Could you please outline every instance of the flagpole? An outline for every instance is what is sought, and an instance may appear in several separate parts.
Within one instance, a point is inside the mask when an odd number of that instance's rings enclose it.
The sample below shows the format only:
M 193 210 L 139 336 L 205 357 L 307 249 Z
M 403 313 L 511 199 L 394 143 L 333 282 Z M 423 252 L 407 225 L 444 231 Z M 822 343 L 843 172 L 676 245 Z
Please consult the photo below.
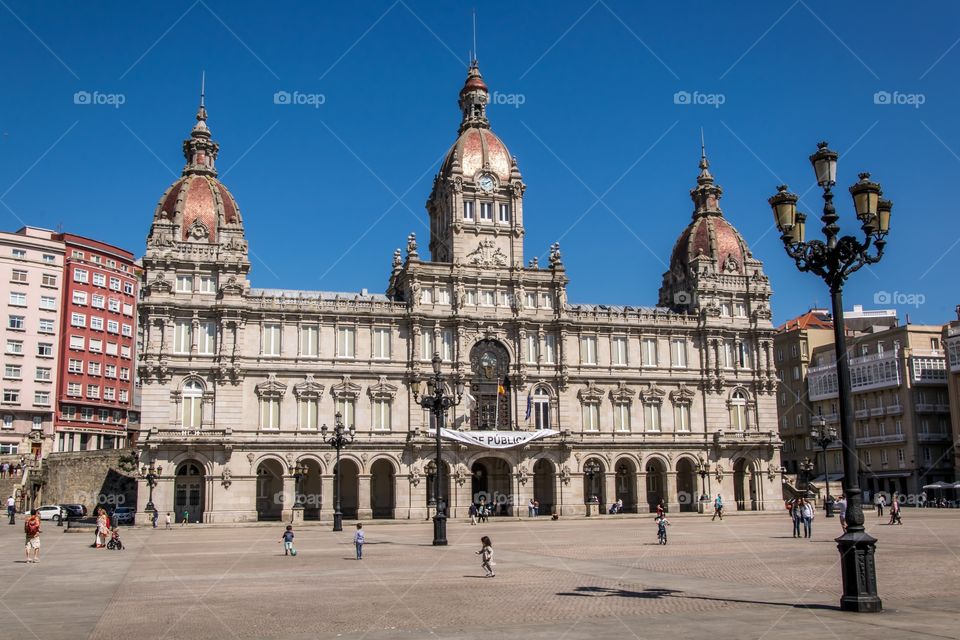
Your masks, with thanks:
M 495 415 L 494 430 L 499 430 L 499 418 L 498 420 L 499 412 L 500 388 L 500 382 L 498 382 L 497 385 L 496 399 L 495 410 Z

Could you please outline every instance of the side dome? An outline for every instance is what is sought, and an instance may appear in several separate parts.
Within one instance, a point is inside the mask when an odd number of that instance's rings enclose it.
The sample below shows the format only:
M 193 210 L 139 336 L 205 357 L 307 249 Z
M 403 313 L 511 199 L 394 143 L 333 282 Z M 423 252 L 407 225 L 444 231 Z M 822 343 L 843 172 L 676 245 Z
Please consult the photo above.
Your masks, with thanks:
M 220 146 L 213 140 L 206 122 L 207 115 L 202 94 L 196 118 L 197 122 L 191 132 L 190 138 L 184 141 L 183 148 L 186 164 L 181 177 L 168 188 L 160 199 L 154 214 L 154 222 L 167 222 L 179 227 L 177 240 L 217 243 L 222 228 L 233 226 L 242 228 L 242 221 L 236 201 L 225 185 L 218 180 L 215 162 Z

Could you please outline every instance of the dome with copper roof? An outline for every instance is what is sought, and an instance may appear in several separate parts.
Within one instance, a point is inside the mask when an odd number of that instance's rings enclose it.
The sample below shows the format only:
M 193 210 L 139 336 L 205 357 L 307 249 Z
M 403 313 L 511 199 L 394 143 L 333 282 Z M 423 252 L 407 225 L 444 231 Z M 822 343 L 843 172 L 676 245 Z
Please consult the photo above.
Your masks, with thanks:
M 465 83 L 459 94 L 459 104 L 463 114 L 463 118 L 459 130 L 459 137 L 445 157 L 441 167 L 441 175 L 460 171 L 467 179 L 472 179 L 482 171 L 487 171 L 497 176 L 502 183 L 507 183 L 511 176 L 512 158 L 506 146 L 492 131 L 486 115 L 486 106 L 490 100 L 487 86 L 483 80 L 476 59 L 470 65 Z
M 715 261 L 717 271 L 745 275 L 745 259 L 750 256 L 746 243 L 737 230 L 725 219 L 719 206 L 719 200 L 722 194 L 722 188 L 714 183 L 705 153 L 701 153 L 700 173 L 697 179 L 697 185 L 690 193 L 695 205 L 692 221 L 681 234 L 675 245 L 671 256 L 670 271 L 676 274 L 686 274 L 696 258 L 706 258 Z
M 218 243 L 218 232 L 222 227 L 242 224 L 239 208 L 230 192 L 217 178 L 215 162 L 220 146 L 213 140 L 206 122 L 207 116 L 202 91 L 200 104 L 196 117 L 197 122 L 191 132 L 190 138 L 184 141 L 183 150 L 186 161 L 181 177 L 168 188 L 161 198 L 154 214 L 154 222 L 163 221 L 179 226 L 177 241 L 196 241 Z

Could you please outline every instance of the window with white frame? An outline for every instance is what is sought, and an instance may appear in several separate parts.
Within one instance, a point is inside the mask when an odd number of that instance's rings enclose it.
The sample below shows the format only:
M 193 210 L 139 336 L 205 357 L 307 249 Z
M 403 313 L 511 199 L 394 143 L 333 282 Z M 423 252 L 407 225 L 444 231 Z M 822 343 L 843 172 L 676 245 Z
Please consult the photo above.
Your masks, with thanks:
M 130 372 L 129 368 L 123 367 L 121 367 L 120 370 L 120 377 L 119 375 L 120 380 L 124 380 L 126 381 L 130 379 Z
M 584 431 L 589 431 L 594 432 L 599 431 L 599 403 L 593 402 L 587 402 L 582 405 L 583 415 L 583 427 Z
M 100 396 L 100 389 L 99 385 L 88 384 L 86 388 L 86 397 L 90 399 L 98 399 Z
M 68 372 L 73 373 L 82 374 L 83 370 L 83 360 L 71 358 L 68 362 Z
M 421 304 L 433 304 L 434 298 L 434 290 L 430 287 L 424 287 L 421 291 Z
M 112 364 L 106 364 L 104 373 L 105 377 L 115 379 L 117 376 L 117 366 Z
M 73 312 L 71 315 L 71 326 L 76 327 L 86 327 L 86 318 L 85 314 Z
M 260 423 L 261 429 L 279 429 L 280 425 L 280 398 L 275 396 L 267 396 L 260 399 Z
M 14 364 L 6 364 L 4 368 L 4 378 L 9 379 L 21 379 L 22 375 L 22 366 Z
M 553 305 L 552 293 L 542 293 L 541 295 L 540 304 L 541 308 L 546 309 L 552 309 Z
M 53 357 L 53 343 L 37 343 L 37 356 L 43 358 L 48 358 Z
M 28 283 L 28 273 L 26 270 L 12 269 L 11 281 L 19 283 Z
M 173 349 L 174 353 L 186 354 L 191 352 L 192 344 L 192 321 L 184 319 L 179 319 L 175 321 L 174 332 L 174 342 Z
M 92 273 L 92 282 L 94 286 L 105 287 L 106 285 L 106 278 L 104 274 L 100 273 Z
M 126 337 L 133 337 L 133 330 L 132 325 L 125 323 L 121 324 L 121 334 Z
M 341 358 L 355 358 L 355 346 L 356 342 L 355 329 L 351 327 L 339 327 L 337 331 L 337 356 Z
M 614 336 L 611 340 L 611 346 L 612 364 L 615 366 L 624 366 L 628 364 L 627 344 L 627 338 L 623 336 Z
M 82 387 L 81 383 L 77 382 L 70 382 L 67 386 L 67 395 L 73 397 L 80 397 L 82 394 Z
M 675 431 L 680 432 L 690 432 L 691 407 L 689 403 L 679 403 L 674 406 L 674 423 Z
M 345 428 L 355 427 L 355 399 L 342 397 L 337 399 L 335 404 L 337 412 L 341 414 L 341 419 Z
M 98 361 L 94 361 L 92 360 L 88 362 L 88 374 L 98 376 L 101 374 L 101 363 Z
M 376 359 L 386 359 L 390 358 L 391 349 L 390 348 L 390 329 L 381 327 L 373 329 L 373 357 Z
M 80 305 L 86 305 L 88 301 L 88 297 L 86 292 L 82 291 L 74 291 L 72 295 L 72 300 L 73 304 Z
M 102 331 L 104 328 L 104 318 L 96 316 L 90 316 L 90 329 Z
M 70 338 L 69 347 L 72 349 L 83 350 L 85 347 L 85 338 L 82 336 L 71 335 Z
M 107 320 L 107 332 L 115 334 L 119 333 L 119 322 L 115 320 Z
M 536 307 L 537 297 L 535 293 L 529 292 L 525 294 L 525 306 L 529 309 L 535 309 Z
M 644 416 L 645 430 L 649 432 L 657 432 L 661 431 L 661 408 L 659 403 L 655 402 L 646 402 L 644 405 Z
M 105 297 L 101 294 L 93 294 L 91 297 L 91 306 L 96 308 L 105 309 Z
M 645 338 L 641 340 L 642 356 L 642 366 L 653 367 L 657 366 L 657 342 L 655 338 Z
M 106 353 L 113 356 L 117 355 L 117 343 L 113 342 L 106 342 Z M 129 349 L 129 347 L 124 347 L 125 349 Z
M 686 341 L 682 339 L 671 340 L 671 358 L 673 367 L 678 368 L 687 368 L 687 362 Z
M 34 405 L 45 406 L 49 406 L 51 403 L 51 396 L 49 391 L 35 391 L 34 400 Z
M 733 369 L 735 361 L 734 354 L 734 344 L 732 340 L 723 340 L 722 351 L 723 366 L 728 369 Z
M 469 200 L 465 200 L 463 204 L 463 218 L 469 221 L 473 221 L 475 217 L 474 212 L 474 202 Z
M 38 333 L 54 333 L 55 329 L 54 319 L 40 319 L 38 326 Z
M 436 297 L 436 304 L 449 305 L 450 303 L 450 289 L 445 286 L 439 286 L 435 289 Z
M 121 289 L 121 282 L 119 278 L 115 277 L 111 277 L 109 280 L 110 285 L 110 289 L 118 291 L 122 290 Z
M 126 358 L 131 358 L 131 346 L 125 345 L 120 347 L 120 353 L 121 357 Z
M 741 391 L 737 389 L 732 395 L 729 402 L 729 416 L 731 429 L 735 431 L 744 431 L 747 427 L 747 420 L 746 416 L 747 410 L 747 402 L 745 394 Z
M 87 283 L 89 280 L 89 272 L 84 269 L 74 269 L 73 274 L 73 281 L 80 283 Z
M 198 347 L 198 353 L 202 355 L 214 355 L 216 348 L 217 326 L 215 321 L 204 321 L 199 324 Z
M 133 308 L 132 304 L 128 303 L 122 303 L 122 313 L 127 316 L 133 316 Z
M 441 335 L 441 340 L 440 349 L 441 359 L 445 362 L 449 362 L 453 361 L 454 355 L 454 349 L 455 345 L 454 340 L 454 333 L 453 329 L 447 328 L 442 330 Z
M 298 401 L 298 428 L 302 430 L 316 430 L 318 425 L 319 399 L 313 395 L 309 397 L 301 397 Z
M 3 402 L 11 404 L 20 403 L 20 391 L 16 389 L 4 389 L 3 394 Z
M 428 361 L 432 359 L 435 349 L 435 337 L 433 331 L 428 329 L 422 331 L 421 336 L 421 360 Z
M 262 355 L 269 356 L 277 356 L 281 355 L 281 325 L 275 323 L 263 324 L 262 345 Z
M 300 347 L 302 356 L 311 357 L 315 357 L 319 355 L 319 327 L 314 325 L 307 325 L 301 327 L 300 337 L 301 341 Z
M 36 367 L 35 372 L 35 380 L 38 381 L 47 382 L 52 381 L 52 369 L 48 367 Z
M 112 401 L 115 400 L 116 394 L 116 389 L 113 387 L 104 387 L 103 393 L 104 400 Z
M 16 306 L 25 307 L 27 303 L 26 293 L 20 292 L 9 292 L 9 305 Z
M 373 418 L 372 423 L 373 429 L 379 431 L 389 431 L 391 428 L 391 402 L 387 399 L 378 398 L 373 400 L 372 405 Z
M 581 364 L 588 365 L 593 365 L 597 364 L 597 338 L 594 336 L 582 336 L 580 340 Z
M 128 402 L 128 391 L 122 388 L 119 392 L 119 401 L 122 402 Z
M 544 348 L 543 350 L 544 362 L 548 364 L 556 364 L 557 339 L 555 334 L 544 334 Z
M 631 429 L 631 418 L 630 413 L 631 405 L 627 402 L 615 402 L 613 406 L 614 414 L 614 430 L 620 432 L 629 432 Z
M 202 424 L 203 400 L 202 396 L 204 390 L 202 384 L 196 380 L 188 380 L 183 386 L 181 395 L 182 401 L 182 410 L 181 415 L 183 429 L 199 429 Z
M 534 334 L 530 334 L 526 336 L 526 362 L 529 364 L 536 364 L 538 361 L 538 350 L 539 352 L 538 336 Z
M 41 296 L 40 301 L 40 309 L 50 311 L 55 311 L 57 308 L 57 301 L 55 297 L 51 296 Z
M 549 392 L 544 387 L 540 386 L 534 390 L 531 401 L 532 407 L 531 407 L 534 420 L 534 424 L 537 429 L 547 429 L 551 428 L 550 413 L 550 399 Z
M 215 294 L 217 291 L 217 278 L 213 275 L 201 275 L 199 279 L 200 284 L 199 291 L 204 294 Z
M 738 367 L 748 369 L 752 367 L 751 349 L 748 341 L 742 341 L 737 344 L 738 358 Z
M 490 290 L 481 291 L 480 305 L 482 306 L 493 307 L 495 304 L 495 299 L 494 292 Z
M 133 295 L 135 287 L 134 283 L 130 282 L 123 282 L 123 290 L 125 294 L 129 295 Z
M 510 222 L 511 218 L 510 211 L 510 205 L 507 203 L 499 203 L 499 214 L 498 221 L 505 224 Z
M 480 203 L 480 220 L 487 221 L 492 220 L 492 203 L 485 201 Z

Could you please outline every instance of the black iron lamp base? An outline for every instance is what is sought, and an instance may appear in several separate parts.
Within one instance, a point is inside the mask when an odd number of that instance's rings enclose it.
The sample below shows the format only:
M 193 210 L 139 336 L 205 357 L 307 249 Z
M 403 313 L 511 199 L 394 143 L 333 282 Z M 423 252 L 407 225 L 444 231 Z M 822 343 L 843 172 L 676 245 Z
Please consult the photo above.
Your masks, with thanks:
M 334 513 L 333 526 L 332 531 L 337 532 L 342 531 L 342 514 L 339 510 Z
M 836 539 L 841 556 L 841 565 L 843 588 L 843 594 L 840 604 L 842 611 L 870 613 L 881 612 L 882 602 L 878 595 L 874 555 L 876 539 L 864 532 L 848 532 Z
M 443 513 L 439 513 L 433 517 L 434 533 L 433 546 L 445 546 L 448 544 L 446 536 L 446 526 L 447 516 Z

